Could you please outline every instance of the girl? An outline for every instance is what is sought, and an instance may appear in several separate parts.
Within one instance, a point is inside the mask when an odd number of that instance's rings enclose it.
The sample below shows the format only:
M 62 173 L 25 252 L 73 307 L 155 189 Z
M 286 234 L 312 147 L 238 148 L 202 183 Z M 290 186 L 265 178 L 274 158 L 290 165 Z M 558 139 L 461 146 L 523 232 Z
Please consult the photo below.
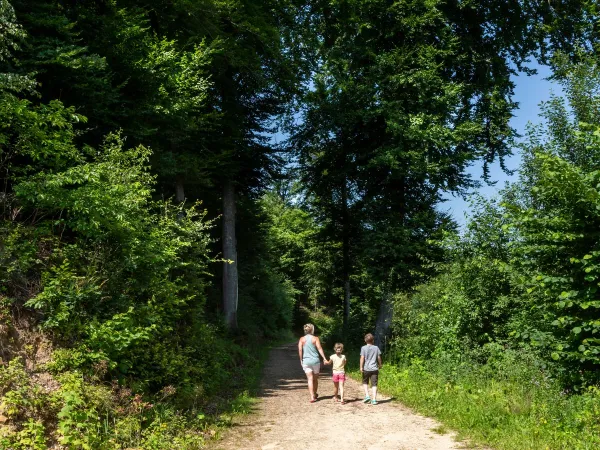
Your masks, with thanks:
M 337 397 L 339 389 L 341 403 L 342 405 L 346 403 L 344 400 L 344 383 L 346 379 L 345 373 L 346 357 L 342 353 L 344 348 L 342 343 L 335 343 L 334 348 L 335 354 L 331 355 L 329 361 L 325 361 L 325 364 L 333 364 L 332 370 L 333 372 L 334 394 L 333 398 L 336 403 L 338 401 Z

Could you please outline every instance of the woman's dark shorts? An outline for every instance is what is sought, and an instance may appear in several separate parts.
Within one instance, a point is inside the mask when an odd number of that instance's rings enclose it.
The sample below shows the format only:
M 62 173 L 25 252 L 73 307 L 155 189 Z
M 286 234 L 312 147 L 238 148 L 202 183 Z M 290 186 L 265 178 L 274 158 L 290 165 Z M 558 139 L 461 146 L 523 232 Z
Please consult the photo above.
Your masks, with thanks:
M 379 371 L 377 370 L 375 371 L 363 371 L 362 376 L 362 384 L 368 384 L 370 379 L 372 387 L 376 387 L 378 383 L 378 375 Z

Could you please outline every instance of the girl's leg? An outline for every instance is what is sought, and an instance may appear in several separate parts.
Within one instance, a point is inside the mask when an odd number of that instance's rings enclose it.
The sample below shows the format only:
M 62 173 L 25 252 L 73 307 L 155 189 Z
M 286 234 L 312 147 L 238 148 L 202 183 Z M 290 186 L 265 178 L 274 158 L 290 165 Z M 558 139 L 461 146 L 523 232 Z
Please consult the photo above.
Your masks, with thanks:
M 313 400 L 315 399 L 314 395 L 313 382 L 314 375 L 312 371 L 308 371 L 310 372 L 306 372 L 306 374 L 308 382 L 308 388 L 310 396 L 310 399 Z
M 343 403 L 344 401 L 344 384 L 345 382 L 343 380 L 339 382 L 339 385 L 340 399 Z
M 335 401 L 337 401 L 338 389 L 340 383 L 338 382 L 333 382 L 334 386 L 334 390 L 333 399 Z

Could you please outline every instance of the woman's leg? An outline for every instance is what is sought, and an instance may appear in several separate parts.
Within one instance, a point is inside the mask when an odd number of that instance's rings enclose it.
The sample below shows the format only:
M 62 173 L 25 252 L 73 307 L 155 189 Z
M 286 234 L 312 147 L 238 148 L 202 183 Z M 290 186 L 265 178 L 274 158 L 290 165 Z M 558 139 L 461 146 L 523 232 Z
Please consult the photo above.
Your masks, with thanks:
M 318 393 L 319 375 L 318 373 L 314 374 L 313 375 L 313 383 L 314 391 L 315 399 Z
M 307 371 L 306 374 L 308 383 L 308 387 L 311 400 L 313 400 L 315 399 L 314 394 L 315 392 L 313 388 L 313 382 L 314 376 L 312 371 Z

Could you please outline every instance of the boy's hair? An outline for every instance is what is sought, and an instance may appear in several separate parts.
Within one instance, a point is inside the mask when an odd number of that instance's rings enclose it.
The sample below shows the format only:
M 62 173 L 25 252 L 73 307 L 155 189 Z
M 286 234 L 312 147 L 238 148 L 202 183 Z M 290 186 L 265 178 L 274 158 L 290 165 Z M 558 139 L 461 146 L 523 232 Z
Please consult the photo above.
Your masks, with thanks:
M 374 338 L 373 334 L 369 333 L 367 333 L 364 337 L 365 342 L 369 344 L 373 344 L 374 340 Z
M 344 347 L 342 343 L 335 343 L 334 347 L 334 351 L 336 351 L 339 347 L 343 353 Z
M 310 323 L 306 323 L 303 328 L 305 334 L 313 334 L 314 332 L 314 325 Z

